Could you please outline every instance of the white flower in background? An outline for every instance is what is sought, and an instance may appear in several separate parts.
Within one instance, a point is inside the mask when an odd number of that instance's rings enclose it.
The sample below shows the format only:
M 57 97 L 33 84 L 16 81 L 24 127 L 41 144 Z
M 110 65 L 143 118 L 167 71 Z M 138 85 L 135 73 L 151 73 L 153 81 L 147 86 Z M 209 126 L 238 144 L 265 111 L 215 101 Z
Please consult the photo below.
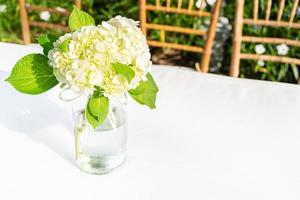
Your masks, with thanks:
M 264 46 L 262 44 L 258 44 L 255 46 L 255 50 L 256 54 L 260 54 L 258 55 L 264 54 L 266 50 Z
M 50 12 L 46 11 L 42 11 L 41 13 L 40 11 L 40 18 L 45 21 L 48 21 L 49 20 L 51 16 Z
M 2 13 L 6 12 L 7 8 L 8 7 L 4 4 L 1 4 L 0 7 L 0 13 Z
M 229 19 L 226 17 L 219 17 L 219 22 L 225 25 L 229 24 Z
M 97 26 L 86 26 L 72 33 L 68 33 L 62 36 L 54 43 L 54 47 L 48 54 L 49 60 L 49 64 L 54 67 L 54 73 L 59 82 L 67 84 L 74 91 L 88 94 L 92 94 L 95 89 L 95 86 L 99 86 L 104 92 L 104 96 L 117 96 L 129 90 L 137 87 L 140 81 L 145 80 L 146 76 L 152 64 L 150 60 L 151 57 L 145 36 L 143 35 L 138 27 L 138 23 L 125 17 L 117 16 L 106 22 L 102 22 L 102 24 Z M 130 65 L 130 68 L 136 73 L 130 83 L 122 76 L 116 73 L 111 64 L 120 63 L 126 65 Z M 59 47 L 63 44 L 68 43 L 68 48 L 65 52 Z
M 204 18 L 203 24 L 208 25 L 210 24 L 211 20 L 208 18 Z
M 225 25 L 223 24 L 219 22 L 218 21 L 217 25 L 218 31 L 220 31 L 220 27 L 221 28 Z
M 298 7 L 297 10 L 296 15 L 299 16 L 300 16 L 300 7 Z
M 289 51 L 289 47 L 285 44 L 280 44 L 282 45 L 278 45 L 276 46 L 278 55 L 283 55 L 281 56 L 287 55 Z
M 232 28 L 231 24 L 229 24 L 229 19 L 225 17 L 219 17 L 219 19 L 217 25 L 218 28 L 222 28 L 226 29 L 231 30 Z M 220 30 L 223 31 L 225 30 Z
M 265 62 L 263 60 L 259 60 L 257 63 L 258 65 L 262 67 L 265 66 Z
M 67 10 L 61 7 L 56 7 L 55 9 L 59 12 L 65 12 Z
M 228 30 L 232 30 L 232 25 L 230 24 L 227 25 L 228 29 Z
M 206 3 L 205 0 L 197 0 L 195 4 L 195 7 L 199 9 L 204 9 L 206 7 Z
M 216 0 L 207 0 L 207 3 L 211 6 L 213 6 L 215 4 Z

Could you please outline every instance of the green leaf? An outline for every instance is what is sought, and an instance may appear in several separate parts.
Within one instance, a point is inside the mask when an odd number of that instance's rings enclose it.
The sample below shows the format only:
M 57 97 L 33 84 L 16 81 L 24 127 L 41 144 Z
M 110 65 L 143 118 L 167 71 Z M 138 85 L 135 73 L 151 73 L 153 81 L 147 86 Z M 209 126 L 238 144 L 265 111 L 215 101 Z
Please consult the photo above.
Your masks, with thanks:
M 94 95 L 89 99 L 88 104 L 86 110 L 86 117 L 88 121 L 94 129 L 96 128 L 103 123 L 107 116 L 109 111 L 109 100 L 108 98 L 103 96 L 98 96 Z
M 157 92 L 159 91 L 157 86 L 150 73 L 149 73 L 145 76 L 147 77 L 147 81 L 143 81 L 134 89 L 128 91 L 132 98 L 136 100 L 139 103 L 143 105 L 145 105 L 153 109 L 157 107 L 155 105 Z
M 52 35 L 43 35 L 38 38 L 38 42 L 43 48 L 43 53 L 47 56 L 49 51 L 54 48 L 53 44 L 57 39 L 58 41 L 58 36 Z
M 91 126 L 95 129 L 97 128 L 99 123 L 98 124 L 98 119 L 97 117 L 92 115 L 89 111 L 88 108 L 85 112 L 85 115 L 87 120 Z
M 118 74 L 122 75 L 128 82 L 129 84 L 133 78 L 134 78 L 135 74 L 134 70 L 129 67 L 131 66 L 119 63 L 113 63 L 112 66 L 117 73 Z
M 298 80 L 299 76 L 299 72 L 298 68 L 295 64 L 291 64 L 291 66 L 293 73 L 295 79 Z
M 62 44 L 61 42 L 61 46 L 60 44 L 59 48 L 62 52 L 66 52 L 69 51 L 69 44 L 71 40 L 72 39 L 66 39 L 65 42 L 64 40 Z
M 47 91 L 59 83 L 53 73 L 53 68 L 48 65 L 48 58 L 41 54 L 30 54 L 25 56 L 18 61 L 15 65 L 9 77 L 6 81 L 8 81 L 14 88 L 20 92 L 28 94 L 39 94 Z
M 72 32 L 73 31 L 77 30 L 84 26 L 93 25 L 95 25 L 95 22 L 93 18 L 87 13 L 78 9 L 78 8 L 74 6 L 73 10 L 69 18 L 69 26 Z

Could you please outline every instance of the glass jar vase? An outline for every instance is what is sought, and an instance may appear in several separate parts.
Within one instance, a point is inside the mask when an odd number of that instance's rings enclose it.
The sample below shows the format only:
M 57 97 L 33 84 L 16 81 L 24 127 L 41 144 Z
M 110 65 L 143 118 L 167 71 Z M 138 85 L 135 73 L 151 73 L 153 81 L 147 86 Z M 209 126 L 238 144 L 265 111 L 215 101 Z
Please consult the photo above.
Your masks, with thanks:
M 73 107 L 73 117 L 75 121 L 74 132 L 75 136 L 75 140 L 76 160 L 79 167 L 82 171 L 93 174 L 104 174 L 108 173 L 112 171 L 124 163 L 126 156 L 126 144 L 127 136 L 126 113 L 120 105 L 111 105 L 110 107 L 108 116 L 104 122 L 98 127 L 94 129 L 87 121 L 85 115 L 85 107 L 81 108 L 77 106 Z

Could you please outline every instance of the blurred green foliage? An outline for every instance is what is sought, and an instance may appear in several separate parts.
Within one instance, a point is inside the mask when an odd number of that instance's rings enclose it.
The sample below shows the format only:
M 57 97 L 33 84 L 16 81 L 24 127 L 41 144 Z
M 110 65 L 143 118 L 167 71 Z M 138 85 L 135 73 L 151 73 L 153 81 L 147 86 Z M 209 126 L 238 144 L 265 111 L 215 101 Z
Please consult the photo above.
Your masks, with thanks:
M 265 62 L 265 66 L 259 66 L 256 61 L 241 60 L 241 65 L 240 76 L 242 77 L 276 81 L 280 81 L 294 83 L 298 81 L 299 77 L 298 67 L 286 64 L 282 64 L 269 62 Z M 116 15 L 122 15 L 133 19 L 138 20 L 138 5 L 137 0 L 83 0 L 83 9 L 91 14 L 95 19 L 97 24 L 102 22 L 100 21 L 107 20 Z M 0 41 L 7 42 L 21 43 L 22 41 L 19 14 L 18 0 L 0 0 L 0 5 L 6 5 L 6 12 L 0 12 Z M 156 12 L 148 12 L 148 18 L 151 22 L 159 24 L 166 24 L 190 27 L 197 29 L 207 29 L 209 21 L 209 19 L 183 15 L 173 14 L 164 14 Z M 276 37 L 282 37 L 300 40 L 300 33 L 297 29 L 275 28 L 256 26 L 244 26 L 243 35 L 255 36 Z M 162 34 L 158 31 L 152 30 L 148 33 L 150 39 L 170 42 L 174 42 L 182 44 L 197 45 L 203 46 L 204 42 L 203 38 L 191 35 L 187 35 L 169 32 Z M 231 53 L 232 40 L 231 36 L 225 41 L 224 48 L 226 49 L 223 56 L 224 58 L 222 66 L 217 73 L 227 74 L 229 69 Z M 34 0 L 27 0 L 28 3 L 42 5 L 50 7 L 60 7 L 72 10 L 72 5 L 71 1 L 59 0 L 46 1 Z M 229 19 L 230 24 L 233 24 L 235 15 L 235 0 L 226 0 L 223 6 L 222 15 Z M 245 0 L 245 17 L 251 18 L 253 14 L 253 0 Z M 61 33 L 48 30 L 42 30 L 38 28 L 31 28 L 33 42 L 42 33 L 49 32 L 61 34 Z M 242 52 L 249 53 L 255 53 L 255 44 L 251 43 L 244 43 L 242 46 Z M 288 20 L 293 0 L 287 0 L 283 16 L 283 20 Z M 264 54 L 278 55 L 275 45 L 264 44 L 266 51 Z M 299 48 L 290 46 L 290 48 L 287 56 L 300 58 L 300 52 Z M 265 18 L 266 0 L 260 0 L 259 11 L 259 18 Z M 199 60 L 200 55 L 182 52 L 182 56 L 191 58 L 189 61 L 195 62 Z M 67 23 L 67 17 L 63 18 L 52 14 L 50 21 L 53 22 Z M 278 10 L 278 4 L 274 3 L 272 7 L 271 18 L 275 18 Z M 30 18 L 41 22 L 39 13 L 31 13 Z M 294 21 L 300 21 L 300 10 L 299 8 Z M 183 7 L 187 7 L 188 1 L 184 1 Z M 208 6 L 204 9 L 210 11 L 212 7 Z M 176 1 L 172 1 L 172 6 L 176 6 Z M 148 0 L 149 3 L 154 3 L 156 0 Z M 161 0 L 163 5 L 166 0 Z
M 129 17 L 138 20 L 138 8 L 136 0 L 125 0 L 121 1 L 117 0 L 83 0 L 83 9 L 88 12 L 93 16 L 97 23 L 99 23 L 104 20 L 107 20 L 111 18 L 116 15 L 121 15 Z M 19 9 L 18 0 L 0 0 L 0 6 L 5 4 L 6 8 L 5 12 L 0 12 L 0 41 L 7 42 L 22 43 L 22 37 L 20 20 L 19 13 Z M 26 3 L 56 8 L 57 7 L 65 8 L 71 11 L 73 6 L 71 0 L 50 0 L 46 1 L 34 0 L 27 0 Z M 31 32 L 33 41 L 36 41 L 36 38 L 42 33 L 54 33 L 62 34 L 58 31 L 48 30 L 42 30 L 39 28 L 31 28 Z M 52 14 L 49 21 L 54 22 L 59 22 L 63 24 L 67 24 L 67 17 L 63 17 L 53 14 Z M 38 12 L 31 12 L 29 17 L 33 20 L 40 21 L 44 21 L 41 20 Z
M 283 64 L 271 62 L 265 62 L 265 66 L 259 66 L 257 61 L 242 60 L 240 65 L 241 67 L 240 72 L 240 76 L 243 77 L 258 79 L 276 81 L 295 83 L 299 80 L 299 69 L 296 65 Z M 246 26 L 245 24 L 243 31 L 243 35 L 253 36 L 274 37 L 298 40 L 300 39 L 300 34 L 299 29 L 295 29 L 283 28 L 279 27 L 277 28 L 261 26 Z M 224 12 L 231 22 L 235 21 L 234 20 L 235 15 L 235 3 L 228 3 L 224 8 Z M 245 3 L 246 7 L 245 8 L 244 18 L 253 18 L 253 0 L 246 0 Z M 293 0 L 287 0 L 285 8 L 283 13 L 282 20 L 289 21 L 290 16 L 292 7 Z M 264 19 L 266 14 L 266 10 L 267 0 L 259 0 L 259 10 L 258 12 L 259 18 Z M 286 56 L 294 58 L 300 58 L 300 48 L 298 47 L 289 46 L 289 50 Z M 242 43 L 242 53 L 255 53 L 255 43 Z M 278 55 L 276 47 L 278 45 L 264 44 L 266 50 L 264 54 L 267 55 Z M 273 1 L 273 3 L 270 18 L 272 19 L 276 19 L 278 11 L 278 1 Z M 300 7 L 298 7 L 294 22 L 300 22 Z M 230 42 L 226 44 L 227 48 L 231 48 L 231 38 Z M 225 57 L 230 58 L 231 50 Z M 226 61 L 228 65 L 228 60 Z

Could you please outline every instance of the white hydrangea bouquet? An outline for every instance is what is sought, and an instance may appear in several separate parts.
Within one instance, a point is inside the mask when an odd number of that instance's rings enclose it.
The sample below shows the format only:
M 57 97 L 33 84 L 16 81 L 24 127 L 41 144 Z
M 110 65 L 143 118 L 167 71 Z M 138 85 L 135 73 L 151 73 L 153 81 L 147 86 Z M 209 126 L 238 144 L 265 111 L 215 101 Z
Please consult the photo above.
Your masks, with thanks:
M 151 65 L 149 48 L 146 42 L 146 38 L 141 32 L 136 21 L 119 16 L 114 17 L 108 21 L 96 26 L 93 18 L 88 14 L 74 7 L 69 19 L 69 25 L 71 32 L 60 37 L 56 37 L 51 35 L 44 35 L 39 38 L 39 43 L 43 48 L 43 54 L 30 54 L 20 59 L 14 67 L 7 81 L 13 85 L 15 89 L 23 93 L 30 94 L 39 94 L 47 91 L 60 83 L 64 87 L 68 87 L 77 93 L 90 95 L 85 115 L 89 123 L 95 128 L 101 124 L 107 117 L 110 97 L 114 97 L 128 92 L 131 97 L 141 104 L 149 106 L 151 108 L 155 108 L 156 93 L 158 89 L 149 71 Z
M 46 92 L 60 83 L 62 89 L 60 94 L 67 90 L 74 92 L 78 97 L 82 96 L 87 97 L 84 109 L 79 111 L 80 121 L 75 123 L 75 141 L 76 159 L 79 166 L 83 171 L 95 174 L 107 173 L 119 166 L 125 161 L 126 153 L 126 118 L 123 110 L 110 105 L 112 99 L 122 99 L 127 93 L 140 104 L 155 108 L 155 104 L 158 88 L 149 71 L 151 67 L 150 54 L 146 39 L 138 27 L 138 22 L 119 16 L 113 18 L 108 21 L 96 26 L 93 18 L 88 14 L 74 7 L 69 19 L 69 27 L 72 32 L 59 37 L 51 35 L 43 35 L 38 40 L 43 49 L 43 54 L 29 54 L 17 61 L 7 81 L 17 90 L 23 93 L 35 95 Z

